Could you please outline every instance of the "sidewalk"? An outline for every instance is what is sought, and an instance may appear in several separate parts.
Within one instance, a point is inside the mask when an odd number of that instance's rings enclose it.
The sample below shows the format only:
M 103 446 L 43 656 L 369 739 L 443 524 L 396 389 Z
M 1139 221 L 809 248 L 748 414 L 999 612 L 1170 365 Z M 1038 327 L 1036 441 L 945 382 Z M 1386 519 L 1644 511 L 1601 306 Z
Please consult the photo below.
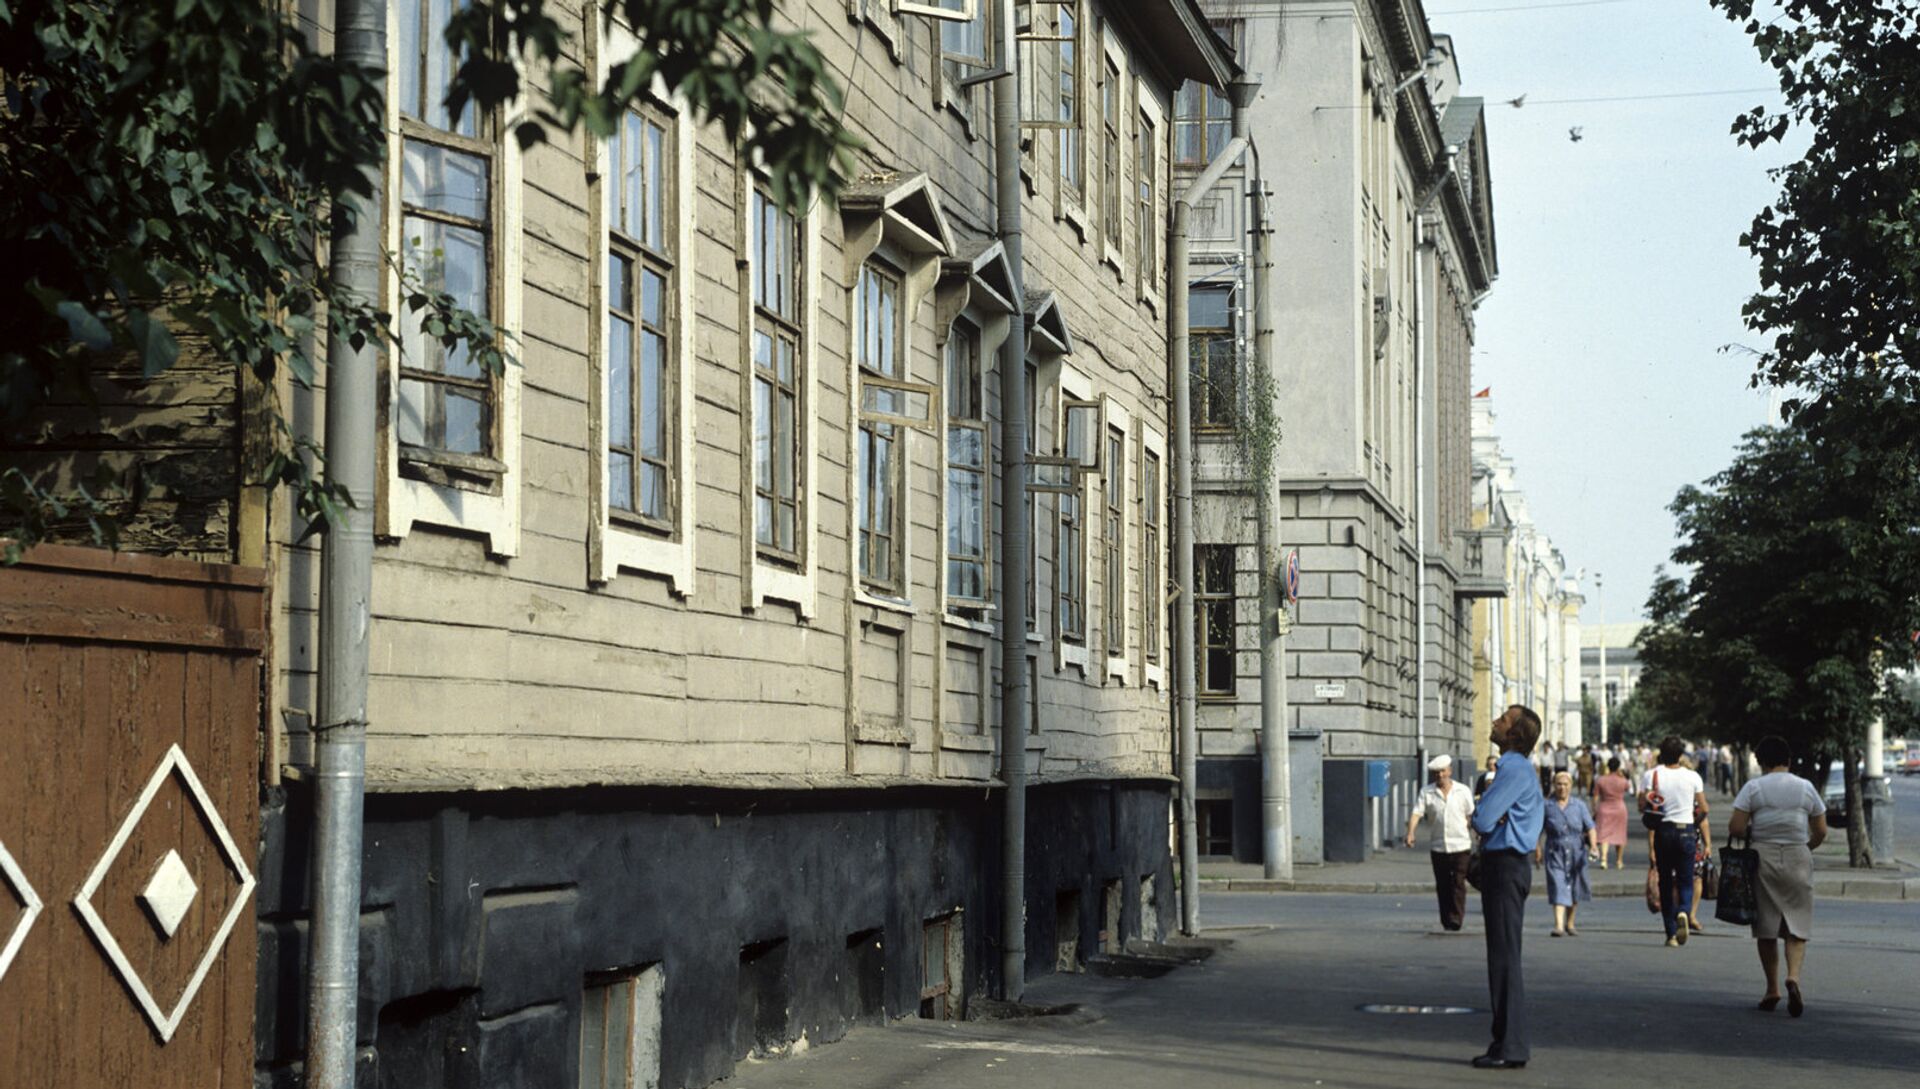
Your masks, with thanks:
M 1367 862 L 1296 866 L 1293 881 L 1265 880 L 1262 866 L 1253 863 L 1203 862 L 1200 868 L 1202 891 L 1433 894 L 1433 881 L 1423 823 L 1416 848 L 1398 847 L 1380 850 Z M 1845 829 L 1833 829 L 1826 843 L 1814 854 L 1816 899 L 1892 901 L 1920 900 L 1920 869 L 1903 859 L 1896 867 L 1855 870 L 1848 866 Z M 1595 897 L 1643 897 L 1648 858 L 1644 831 L 1636 824 L 1629 829 L 1626 869 L 1601 870 L 1591 863 L 1587 874 Z M 1729 801 L 1723 797 L 1715 797 L 1716 850 L 1725 843 L 1724 821 Z

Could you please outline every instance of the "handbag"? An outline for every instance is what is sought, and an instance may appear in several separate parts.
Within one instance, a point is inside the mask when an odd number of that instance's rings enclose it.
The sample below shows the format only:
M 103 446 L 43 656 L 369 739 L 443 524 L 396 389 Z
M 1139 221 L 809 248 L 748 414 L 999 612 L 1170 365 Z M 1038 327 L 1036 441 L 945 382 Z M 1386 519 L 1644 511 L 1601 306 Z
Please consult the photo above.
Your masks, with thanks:
M 1720 866 L 1710 857 L 1702 863 L 1700 872 L 1701 880 L 1701 899 L 1708 900 L 1717 900 L 1719 894 L 1720 880 Z
M 1658 768 L 1652 774 L 1652 786 L 1641 798 L 1641 819 L 1643 827 L 1650 830 L 1658 830 L 1664 822 L 1663 806 L 1665 801 L 1659 793 L 1658 782 Z
M 1751 926 L 1757 916 L 1759 854 L 1750 845 L 1737 848 L 1733 846 L 1734 836 L 1729 832 L 1727 843 L 1720 851 L 1720 877 L 1715 912 L 1715 919 L 1729 924 Z

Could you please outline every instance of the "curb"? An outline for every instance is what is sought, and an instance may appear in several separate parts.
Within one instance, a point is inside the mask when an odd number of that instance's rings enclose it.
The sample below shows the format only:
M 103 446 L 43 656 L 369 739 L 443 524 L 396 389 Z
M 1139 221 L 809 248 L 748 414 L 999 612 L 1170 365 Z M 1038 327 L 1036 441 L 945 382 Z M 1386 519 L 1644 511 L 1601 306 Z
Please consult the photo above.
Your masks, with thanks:
M 1203 891 L 1228 892 L 1368 894 L 1413 895 L 1432 894 L 1432 882 L 1346 882 L 1334 881 L 1204 878 L 1198 883 Z M 1816 898 L 1883 902 L 1920 901 L 1920 878 L 1902 879 L 1816 879 L 1814 890 Z M 1643 886 L 1609 886 L 1593 888 L 1594 898 L 1640 897 L 1644 895 Z

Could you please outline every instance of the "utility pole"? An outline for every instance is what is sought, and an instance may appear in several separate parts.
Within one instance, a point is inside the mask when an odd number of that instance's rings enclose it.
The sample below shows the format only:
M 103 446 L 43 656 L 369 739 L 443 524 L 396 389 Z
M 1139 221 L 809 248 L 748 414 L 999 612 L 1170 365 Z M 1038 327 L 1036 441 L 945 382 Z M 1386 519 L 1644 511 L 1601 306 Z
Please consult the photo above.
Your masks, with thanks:
M 1598 663 L 1599 685 L 1598 699 L 1600 720 L 1600 738 L 1603 743 L 1611 743 L 1611 735 L 1609 731 L 1609 703 L 1607 687 L 1607 635 L 1605 625 L 1603 580 L 1601 572 L 1595 572 L 1594 577 L 1598 618 Z

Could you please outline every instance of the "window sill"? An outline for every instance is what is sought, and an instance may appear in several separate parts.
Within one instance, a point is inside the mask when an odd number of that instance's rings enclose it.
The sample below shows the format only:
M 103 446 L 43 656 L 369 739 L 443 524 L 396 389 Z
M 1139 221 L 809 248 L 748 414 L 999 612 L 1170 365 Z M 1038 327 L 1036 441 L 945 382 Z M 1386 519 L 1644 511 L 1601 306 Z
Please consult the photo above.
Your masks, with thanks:
M 917 616 L 917 609 L 911 600 L 901 599 L 874 593 L 864 588 L 856 590 L 854 596 L 855 602 L 873 608 L 909 617 Z
M 648 519 L 641 516 L 616 509 L 608 509 L 609 528 L 666 542 L 676 542 L 676 534 L 670 525 Z
M 1055 220 L 1066 222 L 1076 233 L 1079 241 L 1083 244 L 1087 241 L 1090 231 L 1090 225 L 1086 214 L 1072 197 L 1063 193 Z
M 1165 312 L 1165 301 L 1161 293 L 1149 287 L 1143 287 L 1138 296 L 1139 301 L 1148 308 L 1149 312 L 1156 317 Z M 1150 277 L 1142 276 L 1143 281 L 1148 281 Z
M 993 617 L 991 607 L 980 611 L 985 614 L 977 617 L 953 613 L 951 604 L 942 618 L 943 623 L 949 627 L 991 637 L 997 632 L 998 626 Z
M 905 747 L 911 745 L 911 733 L 906 727 L 898 725 L 885 725 L 863 722 L 856 722 L 853 732 L 855 741 L 861 743 L 891 745 Z
M 402 444 L 400 451 L 399 474 L 404 478 L 443 487 L 494 495 L 499 494 L 507 466 L 494 458 L 478 455 L 464 454 Z
M 1102 262 L 1113 269 L 1117 282 L 1124 284 L 1125 278 L 1122 252 L 1116 247 L 1107 242 L 1103 241 L 1102 246 Z
M 985 753 L 993 751 L 996 747 L 994 737 L 986 733 L 963 733 L 942 729 L 940 738 L 941 748 L 956 751 Z

